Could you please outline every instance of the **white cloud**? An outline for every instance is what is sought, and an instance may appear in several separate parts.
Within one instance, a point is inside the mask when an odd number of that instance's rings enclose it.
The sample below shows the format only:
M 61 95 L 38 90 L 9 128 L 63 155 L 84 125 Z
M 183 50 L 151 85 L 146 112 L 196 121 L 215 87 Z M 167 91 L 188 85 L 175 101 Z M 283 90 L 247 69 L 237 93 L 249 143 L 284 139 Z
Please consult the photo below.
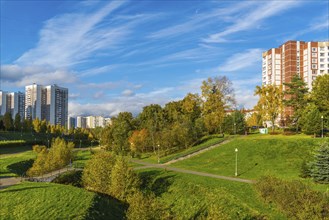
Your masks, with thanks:
M 298 5 L 301 3 L 295 0 L 289 1 L 270 1 L 258 2 L 258 7 L 251 11 L 247 10 L 244 15 L 238 15 L 235 20 L 233 25 L 229 26 L 223 31 L 213 34 L 209 35 L 207 38 L 203 39 L 204 42 L 209 43 L 214 43 L 227 42 L 226 36 L 239 32 L 257 28 L 262 21 L 272 16 L 282 13 L 282 12 Z
M 263 50 L 258 48 L 254 48 L 256 49 L 248 49 L 247 51 L 240 53 L 235 54 L 227 59 L 224 64 L 218 67 L 220 73 L 221 72 L 232 72 L 236 71 L 255 65 L 255 64 L 260 65 L 260 63 L 262 55 Z
M 180 35 L 195 31 L 206 26 L 219 21 L 229 20 L 231 15 L 255 4 L 255 2 L 251 1 L 247 1 L 245 2 L 241 2 L 237 4 L 230 5 L 229 7 L 223 8 L 217 8 L 209 12 L 210 11 L 203 12 L 199 10 L 193 16 L 188 18 L 187 21 L 182 22 L 182 23 L 167 27 L 152 33 L 148 37 L 152 39 L 166 38 Z
M 20 87 L 23 86 L 34 83 L 41 84 L 61 84 L 66 83 L 64 84 L 71 83 L 79 81 L 78 80 L 75 73 L 71 71 L 64 69 L 55 69 L 50 67 L 36 66 L 24 66 L 22 67 L 18 65 L 2 65 L 1 68 L 1 77 L 3 82 L 8 82 Z
M 131 90 L 127 89 L 128 90 L 124 90 L 122 93 L 123 96 L 128 96 L 126 97 L 133 96 L 135 93 Z
M 24 65 L 31 65 L 59 67 L 68 67 L 84 61 L 87 58 L 95 51 L 117 45 L 128 34 L 129 30 L 128 26 L 108 27 L 103 27 L 100 30 L 97 25 L 107 16 L 126 2 L 124 1 L 113 1 L 100 9 L 96 13 L 90 14 L 86 14 L 82 13 L 78 14 L 66 14 L 55 17 L 45 22 L 44 28 L 40 31 L 40 39 L 36 48 L 34 48 L 24 53 L 16 62 L 17 64 Z
M 302 36 L 306 34 L 315 32 L 316 31 L 326 30 L 328 34 L 329 26 L 328 14 L 326 14 L 326 15 L 318 17 L 311 22 L 308 26 L 299 31 L 295 32 L 291 35 L 287 37 L 282 41 L 285 41 L 293 39 L 297 39 L 297 37 Z
M 69 115 L 73 116 L 82 115 L 93 115 L 116 116 L 118 113 L 127 111 L 131 112 L 135 115 L 141 112 L 143 107 L 152 104 L 158 104 L 163 105 L 172 100 L 174 100 L 177 98 L 172 96 L 171 92 L 173 92 L 174 88 L 167 87 L 169 88 L 162 88 L 153 91 L 149 93 L 139 93 L 132 96 L 123 96 L 110 100 L 102 100 L 102 103 L 87 103 L 83 104 L 75 102 L 69 102 Z

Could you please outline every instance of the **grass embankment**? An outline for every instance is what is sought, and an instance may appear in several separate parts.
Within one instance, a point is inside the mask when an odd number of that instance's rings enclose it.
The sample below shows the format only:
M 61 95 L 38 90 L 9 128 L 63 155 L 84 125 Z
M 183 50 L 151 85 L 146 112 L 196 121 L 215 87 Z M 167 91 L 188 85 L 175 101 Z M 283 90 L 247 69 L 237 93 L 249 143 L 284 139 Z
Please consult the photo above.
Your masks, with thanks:
M 140 170 L 139 172 L 143 179 L 149 179 L 144 187 L 153 191 L 164 204 L 171 209 L 172 212 L 177 219 L 197 219 L 205 212 L 215 206 L 219 207 L 226 217 L 225 219 L 252 219 L 252 217 L 267 217 L 267 219 L 286 219 L 284 215 L 270 206 L 265 204 L 260 201 L 256 192 L 251 184 L 241 183 L 215 179 L 206 177 L 201 177 L 193 175 L 177 173 L 170 171 L 165 171 L 157 169 Z
M 165 163 L 172 160 L 197 152 L 201 150 L 222 142 L 228 138 L 226 138 L 215 137 L 206 140 L 199 144 L 194 146 L 180 151 L 166 156 L 160 157 L 160 163 Z M 147 162 L 156 163 L 158 163 L 158 156 L 154 154 L 150 153 L 148 154 L 144 154 L 141 159 Z
M 1 155 L 0 158 L 0 178 L 3 177 L 11 177 L 23 175 L 32 165 L 33 163 L 33 159 L 35 159 L 37 154 L 32 151 L 27 151 L 25 152 L 16 154 L 8 155 Z
M 122 219 L 124 215 L 124 209 L 122 204 L 112 199 L 103 198 L 92 192 L 89 192 L 83 189 L 70 186 L 51 183 L 36 183 L 24 182 L 24 183 L 10 187 L 0 191 L 0 219 L 81 219 Z
M 301 135 L 296 136 L 268 135 L 252 135 L 250 136 L 240 137 L 220 147 L 196 156 L 192 158 L 172 164 L 173 166 L 221 175 L 234 176 L 235 170 L 235 148 L 238 148 L 238 176 L 242 178 L 253 179 L 257 179 L 265 175 L 272 175 L 284 179 L 300 179 L 301 167 L 303 161 L 309 161 L 313 159 L 313 155 L 312 154 L 323 140 L 311 138 L 309 136 Z M 325 190 L 329 187 L 317 184 L 315 188 Z M 303 179 L 306 183 L 311 181 Z

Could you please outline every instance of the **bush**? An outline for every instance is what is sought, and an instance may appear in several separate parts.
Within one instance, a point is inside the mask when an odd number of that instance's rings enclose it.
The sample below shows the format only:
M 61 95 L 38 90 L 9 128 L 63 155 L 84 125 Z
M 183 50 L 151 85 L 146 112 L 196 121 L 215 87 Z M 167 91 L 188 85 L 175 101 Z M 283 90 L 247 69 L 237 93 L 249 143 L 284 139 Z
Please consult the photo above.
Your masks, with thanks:
M 328 195 L 322 194 L 320 192 L 314 191 L 308 186 L 300 181 L 286 181 L 270 176 L 262 177 L 255 185 L 256 189 L 262 198 L 268 203 L 272 203 L 276 204 L 278 208 L 290 218 L 297 219 L 329 219 L 329 200 Z
M 54 183 L 62 184 L 66 185 L 70 185 L 78 187 L 82 187 L 82 179 L 81 181 L 82 175 L 82 171 L 69 171 L 61 174 L 52 181 Z

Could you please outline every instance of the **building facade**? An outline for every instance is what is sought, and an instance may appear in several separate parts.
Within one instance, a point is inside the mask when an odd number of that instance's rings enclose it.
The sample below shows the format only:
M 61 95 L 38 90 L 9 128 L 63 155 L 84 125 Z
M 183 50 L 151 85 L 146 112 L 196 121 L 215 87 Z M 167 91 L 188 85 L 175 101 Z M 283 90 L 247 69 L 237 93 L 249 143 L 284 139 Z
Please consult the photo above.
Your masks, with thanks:
M 11 113 L 13 120 L 16 116 L 16 114 L 19 114 L 22 121 L 24 119 L 25 107 L 25 94 L 20 92 L 13 92 L 7 94 L 7 111 Z
M 291 82 L 291 78 L 297 73 L 304 81 L 309 89 L 312 90 L 312 83 L 317 76 L 327 74 L 329 73 L 329 42 L 315 42 L 293 41 L 288 41 L 277 48 L 273 48 L 267 51 L 262 54 L 262 85 L 281 85 Z M 285 89 L 283 85 L 283 91 Z
M 34 119 L 38 118 L 41 120 L 45 120 L 54 125 L 68 126 L 68 89 L 54 85 L 45 86 L 35 84 L 26 86 L 25 93 L 25 119 Z
M 7 92 L 1 91 L 0 92 L 0 115 L 4 115 L 7 111 Z

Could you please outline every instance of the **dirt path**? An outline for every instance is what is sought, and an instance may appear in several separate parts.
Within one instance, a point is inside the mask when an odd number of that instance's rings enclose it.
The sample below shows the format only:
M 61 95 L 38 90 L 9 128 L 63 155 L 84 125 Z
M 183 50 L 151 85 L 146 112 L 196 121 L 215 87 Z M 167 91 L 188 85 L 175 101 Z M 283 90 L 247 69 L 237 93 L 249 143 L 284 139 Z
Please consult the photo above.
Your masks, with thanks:
M 153 164 L 138 160 L 131 159 L 130 161 L 134 163 L 140 164 L 145 166 L 140 167 L 136 167 L 133 169 L 137 170 L 151 168 L 158 168 L 172 171 L 182 173 L 191 174 L 201 176 L 210 177 L 214 178 L 221 179 L 238 182 L 247 183 L 251 184 L 253 181 L 248 179 L 244 179 L 232 177 L 223 176 L 219 175 L 202 172 L 195 171 L 178 168 L 166 166 L 161 164 Z
M 169 161 L 163 164 L 165 165 L 169 165 L 173 163 L 187 159 L 200 154 L 213 149 L 220 146 L 221 145 L 225 144 L 231 141 L 233 139 L 229 139 L 227 140 L 226 140 L 218 144 L 213 145 L 209 147 L 198 151 L 185 156 L 183 156 L 179 158 Z

